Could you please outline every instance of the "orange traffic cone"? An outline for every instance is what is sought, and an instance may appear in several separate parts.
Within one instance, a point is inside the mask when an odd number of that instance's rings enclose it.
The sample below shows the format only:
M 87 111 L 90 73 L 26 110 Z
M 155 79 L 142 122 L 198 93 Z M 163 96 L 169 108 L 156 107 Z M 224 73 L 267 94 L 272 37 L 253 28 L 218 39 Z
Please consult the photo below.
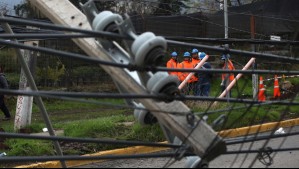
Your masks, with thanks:
M 279 86 L 279 82 L 277 76 L 278 75 L 275 75 L 274 82 L 274 98 L 277 98 L 275 99 L 280 98 L 281 94 Z
M 264 77 L 260 76 L 260 81 L 259 90 L 258 97 L 258 101 L 262 101 L 262 102 L 266 101 L 265 90 L 266 90 L 263 83 L 263 78 Z

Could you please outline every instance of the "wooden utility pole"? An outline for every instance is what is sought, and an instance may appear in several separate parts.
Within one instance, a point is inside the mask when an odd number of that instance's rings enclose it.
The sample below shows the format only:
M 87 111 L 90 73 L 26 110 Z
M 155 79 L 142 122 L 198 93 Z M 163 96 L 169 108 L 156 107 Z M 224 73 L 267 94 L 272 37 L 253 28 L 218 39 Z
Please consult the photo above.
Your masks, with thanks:
M 174 101 L 170 103 L 158 102 L 152 99 L 138 99 L 137 101 L 143 104 L 146 109 L 153 110 L 158 110 L 151 113 L 168 129 L 181 140 L 186 140 L 186 144 L 192 147 L 193 152 L 201 157 L 208 154 L 210 161 L 226 151 L 226 147 L 224 142 L 220 136 L 207 124 L 198 118 L 196 116 L 194 120 L 188 118 L 192 112 L 184 103 L 178 101 Z M 67 0 L 29 0 L 32 4 L 38 8 L 54 23 L 68 27 L 78 28 L 86 30 L 91 30 L 88 20 L 84 14 Z M 138 83 L 128 72 L 123 69 L 102 65 L 102 68 L 121 85 L 124 89 L 130 93 L 145 94 L 149 94 L 146 88 Z M 105 61 L 116 62 L 106 50 L 96 43 L 95 39 L 91 38 L 83 38 L 81 39 L 74 39 L 73 41 L 90 56 Z M 181 116 L 166 113 L 164 112 L 182 112 Z
M 30 87 L 33 91 L 38 91 L 38 90 L 33 77 L 27 64 L 23 56 L 21 49 L 16 49 L 17 55 L 25 74 L 28 81 L 28 83 Z M 44 104 L 41 97 L 36 97 L 36 101 L 48 129 L 50 136 L 55 136 L 54 130 L 47 112 L 45 108 Z M 8 33 L 13 35 L 14 33 L 9 24 L 7 23 L 1 23 L 2 26 L 6 33 Z M 58 155 L 63 156 L 62 150 L 58 141 L 54 141 L 53 140 L 55 149 Z M 61 162 L 61 166 L 65 168 L 66 168 L 66 165 L 64 160 L 60 160 Z M 0 15 L 2 19 L 4 16 L 0 11 Z M 12 40 L 16 43 L 18 43 L 18 41 L 16 40 Z

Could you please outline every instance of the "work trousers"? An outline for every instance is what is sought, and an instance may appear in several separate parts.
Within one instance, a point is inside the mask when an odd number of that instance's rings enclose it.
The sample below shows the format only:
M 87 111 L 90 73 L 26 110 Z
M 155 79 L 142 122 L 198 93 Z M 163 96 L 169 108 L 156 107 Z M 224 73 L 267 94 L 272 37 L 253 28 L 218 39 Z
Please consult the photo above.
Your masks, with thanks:
M 209 96 L 210 95 L 210 91 L 211 85 L 210 83 L 203 83 L 205 84 L 198 83 L 199 96 Z
M 10 118 L 11 116 L 9 111 L 6 105 L 4 100 L 4 96 L 0 96 L 0 108 L 4 114 L 6 118 Z

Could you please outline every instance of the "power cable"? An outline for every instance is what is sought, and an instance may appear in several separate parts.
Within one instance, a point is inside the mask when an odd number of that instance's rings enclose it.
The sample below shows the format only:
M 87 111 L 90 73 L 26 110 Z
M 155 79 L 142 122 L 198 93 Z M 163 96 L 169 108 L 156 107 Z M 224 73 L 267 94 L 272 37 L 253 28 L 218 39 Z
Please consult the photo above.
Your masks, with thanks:
M 16 95 L 37 96 L 47 97 L 51 96 L 60 97 L 83 98 L 87 98 L 108 99 L 161 99 L 161 100 L 165 99 L 170 99 L 181 101 L 192 100 L 196 101 L 217 102 L 223 102 L 238 103 L 249 104 L 258 105 L 256 104 L 263 105 L 267 104 L 276 105 L 289 105 L 298 106 L 299 104 L 299 103 L 295 102 L 283 101 L 273 101 L 261 102 L 248 99 L 228 98 L 230 99 L 224 98 L 205 97 L 203 96 L 168 96 L 163 94 L 157 95 L 147 94 L 141 95 L 143 94 L 114 94 L 108 93 L 110 94 L 100 93 L 87 93 L 79 92 L 81 93 L 69 92 L 57 92 L 49 91 L 51 92 L 33 91 L 35 92 L 27 91 L 17 91 L 2 89 L 0 89 L 0 92 L 7 95 Z
M 112 66 L 120 68 L 126 68 L 132 71 L 138 70 L 141 71 L 163 71 L 167 72 L 169 71 L 192 72 L 203 72 L 207 71 L 207 70 L 181 69 L 170 69 L 163 67 L 152 67 L 150 66 L 145 68 L 143 67 L 139 67 L 129 64 L 122 64 L 105 61 L 102 61 L 98 59 L 89 58 L 84 55 L 77 54 L 60 51 L 55 50 L 41 47 L 34 47 L 21 44 L 7 41 L 3 40 L 0 40 L 0 44 L 10 46 L 16 48 L 26 49 L 29 50 L 49 53 L 54 55 L 58 55 L 64 57 L 69 57 L 79 59 L 83 61 L 91 62 L 104 65 L 107 66 Z M 264 54 L 252 52 L 248 52 L 236 50 L 230 50 L 229 53 L 236 54 L 243 54 L 241 55 L 250 57 L 254 56 L 257 58 L 267 59 L 266 58 L 275 60 L 280 61 L 278 60 L 295 63 L 299 63 L 299 59 L 297 58 L 293 58 L 287 57 L 268 54 Z M 223 72 L 232 73 L 255 74 L 274 73 L 281 74 L 290 75 L 299 74 L 298 72 L 294 71 L 254 71 L 256 70 L 250 71 L 237 71 L 217 70 L 208 70 L 209 71 L 207 72 L 216 73 L 225 73 Z M 211 50 L 220 52 L 224 52 L 226 50 L 222 48 L 211 47 L 206 45 L 198 45 L 194 44 L 171 41 L 168 40 L 169 43 L 173 43 L 182 45 L 187 46 L 193 46 L 201 48 L 205 48 L 207 50 Z
M 49 157 L 41 156 L 36 156 L 18 157 L 2 157 L 0 158 L 0 162 L 42 162 L 53 161 L 62 160 L 67 161 L 72 160 L 109 160 L 128 159 L 133 159 L 152 158 L 156 158 L 171 157 L 175 155 L 175 153 L 152 153 L 154 154 L 150 154 L 124 155 L 113 155 L 93 156 L 77 156 L 79 155 L 73 156 L 65 156 L 61 157 L 59 156 L 47 156 Z M 186 155 L 195 155 L 192 153 L 190 153 Z
M 139 141 L 133 141 L 119 140 L 105 139 L 81 138 L 72 138 L 68 137 L 50 136 L 37 136 L 25 134 L 5 133 L 0 132 L 0 134 L 1 138 L 5 138 L 22 139 L 41 140 L 70 142 L 87 143 L 106 144 L 117 144 L 129 146 L 146 146 L 155 147 L 176 148 L 180 148 L 180 146 L 172 144 L 160 143 L 145 142 Z

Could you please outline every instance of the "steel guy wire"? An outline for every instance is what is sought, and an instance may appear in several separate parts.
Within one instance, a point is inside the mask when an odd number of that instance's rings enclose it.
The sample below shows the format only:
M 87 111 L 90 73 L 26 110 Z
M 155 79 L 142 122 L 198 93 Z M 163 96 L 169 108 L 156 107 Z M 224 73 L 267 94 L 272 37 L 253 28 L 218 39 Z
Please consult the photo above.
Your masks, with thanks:
M 121 38 L 125 39 L 129 37 L 123 36 L 118 35 L 120 34 L 115 34 L 107 32 L 103 32 L 89 31 L 80 29 L 72 28 L 68 28 L 61 26 L 54 26 L 50 24 L 42 24 L 38 22 L 28 21 L 25 22 L 27 24 L 31 23 L 34 24 L 40 24 L 50 28 L 55 29 L 55 28 L 64 31 L 70 31 L 83 33 L 90 34 L 97 36 L 97 35 L 102 36 L 107 36 L 113 38 Z M 286 60 L 290 61 L 294 61 L 298 62 L 299 60 L 299 59 L 290 58 L 286 57 L 282 57 L 275 55 L 265 54 L 253 52 L 248 52 L 230 49 L 229 52 L 229 53 L 234 54 L 241 54 L 245 56 L 246 56 L 264 57 L 276 59 Z M 223 48 L 218 48 L 205 45 L 201 45 L 189 43 L 179 42 L 171 40 L 167 40 L 168 43 L 173 44 L 185 46 L 190 46 L 197 47 L 203 49 L 215 51 L 220 52 L 226 52 L 228 51 Z M 17 19 L 17 21 L 15 21 L 15 19 L 0 18 L 0 21 L 8 22 L 10 21 L 14 22 L 19 22 L 24 23 L 24 21 Z
M 59 141 L 68 142 L 88 143 L 107 144 L 118 144 L 130 146 L 142 146 L 159 147 L 174 148 L 178 148 L 181 146 L 172 144 L 164 143 L 157 143 L 141 141 L 137 141 L 119 140 L 106 139 L 82 138 L 73 138 L 69 137 L 49 136 L 39 136 L 24 134 L 1 132 L 0 133 L 1 138 L 7 138 L 22 139 L 41 140 Z
M 255 154 L 260 152 L 260 150 L 242 150 L 240 151 L 228 151 L 223 154 L 223 155 L 227 155 L 242 154 L 248 154 L 252 153 Z M 274 153 L 275 152 L 279 152 L 294 151 L 299 151 L 299 147 L 296 147 L 292 148 L 284 148 L 276 149 L 272 149 Z
M 269 114 L 271 109 L 273 108 L 271 106 L 268 111 L 265 112 L 267 112 L 262 119 L 260 123 L 264 123 L 266 119 L 268 114 Z M 240 167 L 244 164 L 248 156 L 248 154 L 246 154 L 244 158 L 243 156 L 242 164 L 241 162 Z M 259 114 L 258 113 L 261 108 L 261 106 L 259 106 L 257 110 L 254 113 L 253 117 L 257 117 L 255 116 Z M 259 126 L 257 133 L 256 131 L 256 136 L 255 134 L 256 138 L 260 132 L 262 128 L 260 127 Z M 233 163 L 232 164 L 232 165 L 238 160 L 239 156 L 238 154 L 235 158 Z M 250 130 L 248 130 L 245 135 L 248 136 L 250 134 Z M 242 144 L 239 149 L 240 150 L 246 145 L 244 144 Z M 252 120 L 251 124 L 248 125 L 251 126 L 254 124 L 254 120 Z M 253 146 L 253 141 L 250 145 L 250 149 L 249 147 L 250 150 Z M 250 111 L 249 109 L 248 112 Z
M 107 66 L 112 66 L 120 68 L 126 68 L 130 70 L 131 71 L 139 70 L 140 71 L 163 71 L 168 72 L 168 71 L 191 72 L 200 72 L 223 73 L 231 73 L 254 74 L 276 74 L 295 75 L 299 74 L 298 71 L 276 71 L 256 70 L 249 71 L 247 70 L 240 70 L 242 71 L 234 70 L 234 71 L 218 69 L 209 70 L 205 70 L 197 69 L 199 70 L 191 69 L 171 69 L 164 67 L 154 67 L 150 66 L 144 67 L 139 67 L 135 65 L 129 64 L 123 64 L 106 61 L 102 61 L 99 59 L 90 58 L 85 55 L 61 51 L 59 51 L 52 49 L 41 47 L 35 47 L 21 44 L 4 40 L 0 40 L 0 44 L 10 46 L 15 48 L 19 48 L 24 49 L 35 51 L 49 53 L 55 55 L 57 55 L 63 57 L 69 57 L 79 59 L 85 61 L 99 64 Z M 245 56 L 251 56 L 255 54 L 255 57 L 263 57 L 271 59 L 288 61 L 294 63 L 299 63 L 299 59 L 286 57 L 282 57 L 275 55 L 255 53 L 253 52 L 241 52 L 237 50 L 230 50 L 229 52 L 233 54 L 241 54 Z M 209 47 L 210 49 L 211 50 L 223 51 L 224 49 L 221 48 Z M 191 45 L 186 43 L 181 43 L 185 45 Z M 204 45 L 205 47 L 209 46 Z M 197 46 L 199 47 L 199 45 L 196 45 Z M 202 47 L 204 46 L 200 45 Z
M 280 143 L 279 147 L 280 147 L 284 146 L 282 145 L 285 144 L 285 143 L 287 139 L 286 140 L 287 136 L 281 138 L 284 138 L 282 142 Z M 274 155 L 272 157 L 274 160 L 278 152 L 274 152 Z M 290 133 L 291 131 L 294 127 L 295 126 L 291 127 Z M 292 134 L 293 134 L 293 133 L 292 132 Z
M 205 38 L 189 37 L 171 36 L 166 36 L 166 39 L 172 40 L 187 41 L 207 42 L 214 43 L 230 44 L 233 43 L 242 43 L 259 44 L 266 44 L 283 45 L 298 45 L 299 43 L 299 41 L 291 41 L 287 40 L 277 41 L 270 40 L 252 39 L 242 39 L 230 38 L 226 39 L 220 38 Z
M 127 159 L 133 159 L 152 158 L 156 158 L 171 157 L 175 155 L 174 153 L 155 153 L 151 154 L 146 154 L 126 155 L 112 155 L 92 156 L 81 156 L 77 155 L 73 156 L 62 156 L 64 157 L 56 156 L 47 156 L 49 157 L 43 156 L 36 156 L 18 157 L 2 157 L 0 158 L 0 162 L 42 162 L 53 161 L 62 160 L 66 161 L 73 160 L 108 160 Z M 186 155 L 195 155 L 192 153 L 190 153 Z
M 68 93 L 55 95 L 56 94 L 50 94 L 53 92 L 38 92 L 18 91 L 12 91 L 0 89 L 0 93 L 9 95 L 13 95 L 36 96 L 49 98 L 56 99 L 72 101 L 85 103 L 94 104 L 98 104 L 102 105 L 111 106 L 115 108 L 127 108 L 146 111 L 151 112 L 156 112 L 170 114 L 182 116 L 186 116 L 185 115 L 190 112 L 172 112 L 160 110 L 148 109 L 136 106 L 121 105 L 115 104 L 111 104 L 97 101 L 89 100 L 75 99 L 75 98 L 68 95 Z M 94 96 L 90 96 L 79 94 L 77 94 L 76 98 L 80 97 L 81 98 L 100 98 L 104 99 L 111 98 L 127 99 L 129 97 L 123 96 L 119 97 L 114 95 L 115 96 L 105 94 L 105 96 L 95 96 L 95 94 L 91 94 Z M 142 98 L 163 98 L 163 96 L 156 96 L 158 97 L 145 95 L 143 96 L 136 96 Z M 132 98 L 136 98 L 136 97 L 132 97 Z
M 108 97 L 104 94 L 105 96 L 99 96 L 102 94 L 86 93 L 81 93 L 83 94 L 77 93 L 75 94 L 76 96 L 75 98 L 70 95 L 74 95 L 74 94 L 64 93 L 59 92 L 57 96 L 54 91 L 50 92 L 41 91 L 37 92 L 33 92 L 17 90 L 16 91 L 12 90 L 10 90 L 0 89 L 0 93 L 8 95 L 13 95 L 17 96 L 21 95 L 26 96 L 40 96 L 48 98 L 65 100 L 93 104 L 101 105 L 110 106 L 117 109 L 120 108 L 126 108 L 140 110 L 151 112 L 158 112 L 171 114 L 176 115 L 180 115 L 185 116 L 187 112 L 171 112 L 158 110 L 148 109 L 136 106 L 132 106 L 115 104 L 103 102 L 89 100 L 75 99 L 76 98 L 98 98 L 100 97 L 104 99 L 108 98 L 112 98 L 123 99 L 128 98 L 124 95 L 116 95 L 112 96 L 113 94 L 108 96 Z M 221 112 L 225 112 L 234 110 L 238 110 L 247 108 L 250 106 L 246 106 L 242 107 L 235 107 L 237 108 L 231 107 L 231 108 L 212 111 L 205 112 L 201 113 L 201 112 L 196 113 L 196 112 L 193 114 L 198 115 L 207 115 Z M 145 96 L 138 95 L 134 96 L 132 93 L 131 97 L 135 99 L 138 98 L 162 98 L 166 96 L 160 95 L 162 96 L 157 96 L 143 95 Z M 256 106 L 265 106 L 274 104 L 271 102 L 267 102 L 269 103 L 260 103 L 253 105 Z M 205 97 L 199 101 L 206 101 Z M 212 103 L 215 99 L 209 99 Z M 188 99 L 193 101 L 193 98 Z M 221 101 L 225 102 L 224 100 Z M 183 100 L 185 99 L 180 99 Z
M 207 42 L 216 43 L 236 43 L 234 42 L 241 43 L 261 44 L 265 44 L 286 45 L 295 45 L 299 44 L 299 41 L 290 41 L 286 40 L 278 41 L 267 40 L 247 39 L 239 39 L 231 38 L 227 39 L 219 38 L 196 38 L 190 37 L 170 36 L 166 36 L 166 39 L 172 40 L 189 41 Z M 94 38 L 95 36 L 93 35 L 80 33 L 72 34 L 64 34 L 62 31 L 59 35 L 57 32 L 50 32 L 46 34 L 44 30 L 38 30 L 41 32 L 25 33 L 18 33 L 13 35 L 9 34 L 0 34 L 0 38 L 7 39 L 31 39 L 33 38 L 43 40 L 49 38 L 54 38 L 58 39 L 62 38 L 66 39 L 81 38 Z
M 20 19 L 14 18 L 10 18 L 4 17 L 0 19 L 1 22 L 9 23 L 13 23 L 23 25 L 27 25 L 39 27 L 43 27 L 54 30 L 61 31 L 67 31 L 86 34 L 93 35 L 96 37 L 103 37 L 103 36 L 107 38 L 118 38 L 125 39 L 129 37 L 125 36 L 121 36 L 121 35 L 108 32 L 102 32 L 98 31 L 86 30 L 78 28 L 74 28 L 57 25 L 49 23 L 47 23 L 36 21 Z
M 228 14 L 235 14 L 240 15 L 253 16 L 262 18 L 266 18 L 276 20 L 280 20 L 292 22 L 299 22 L 298 20 L 288 19 L 284 18 L 272 17 L 274 16 L 261 15 L 246 13 L 242 12 L 244 13 L 236 12 L 232 12 L 229 10 L 228 9 Z M 217 10 L 208 8 L 198 7 L 188 7 L 191 8 L 203 10 L 205 10 L 219 12 L 222 10 Z M 163 3 L 159 2 L 162 4 L 170 4 L 172 3 Z M 173 4 L 172 5 L 176 6 L 180 6 L 181 5 Z M 150 2 L 150 1 L 143 0 L 143 1 L 148 2 Z M 159 3 L 157 2 L 152 2 L 153 3 Z M 280 14 L 279 16 L 281 16 Z
M 221 27 L 223 27 L 224 29 L 225 26 L 221 24 L 216 24 L 218 23 L 208 21 L 206 20 L 193 17 L 192 16 L 184 15 L 185 16 L 188 18 L 190 18 L 196 20 L 197 20 L 208 23 L 208 24 L 215 25 Z M 234 30 L 240 32 L 251 34 L 252 33 L 244 30 L 243 30 L 231 27 L 228 27 L 229 29 Z M 172 11 L 165 9 L 153 6 L 155 8 L 170 12 Z M 256 33 L 255 35 L 257 35 L 267 37 L 266 35 Z M 140 3 L 142 3 L 141 1 Z
M 281 114 L 280 119 L 279 121 L 283 120 L 283 119 L 286 115 L 289 109 L 289 106 L 292 106 L 290 105 L 288 105 L 283 113 Z M 274 129 L 271 133 L 270 135 L 272 136 L 276 133 L 275 132 L 279 126 L 279 123 L 277 123 L 276 127 Z M 254 160 L 252 162 L 249 167 L 252 167 L 256 161 L 258 157 L 256 156 Z M 263 145 L 262 148 L 265 148 L 269 142 L 271 140 L 267 140 Z M 295 102 L 293 101 L 297 98 L 295 97 L 297 96 L 293 97 L 291 101 L 290 102 L 290 103 Z
M 191 100 L 199 101 L 214 102 L 222 102 L 239 103 L 243 103 L 257 105 L 270 105 L 268 104 L 277 105 L 298 106 L 299 102 L 279 101 L 268 101 L 264 102 L 256 101 L 250 99 L 230 98 L 229 99 L 225 98 L 210 97 L 196 96 L 183 96 L 185 95 L 177 96 L 169 96 L 162 94 L 157 95 L 147 94 L 141 95 L 143 94 L 122 94 L 100 93 L 85 93 L 81 92 L 79 93 L 73 92 L 69 92 L 37 91 L 17 91 L 4 89 L 0 89 L 0 93 L 10 95 L 16 95 L 37 96 L 50 97 L 52 96 L 60 98 L 61 97 L 86 98 L 108 99 L 161 99 L 161 100 L 170 98 L 174 100 L 182 101 Z
M 183 140 L 182 141 L 181 145 L 185 144 L 197 127 L 200 125 L 200 121 L 201 123 L 203 119 L 201 117 L 192 128 L 190 132 L 188 133 L 187 137 Z M 214 103 L 214 101 L 210 103 L 208 107 L 205 111 L 204 115 L 207 114 L 207 113 L 210 109 Z M 176 161 L 176 159 L 171 162 L 172 159 L 168 159 L 170 160 L 165 164 L 165 167 L 170 165 Z M 177 156 L 181 154 L 178 153 L 182 153 L 178 151 L 180 150 L 176 150 L 176 151 Z M 214 145 L 214 140 L 210 145 L 210 146 Z M 218 95 L 222 92 L 221 91 L 220 89 L 217 95 Z M 216 140 L 218 138 L 215 138 L 215 142 Z M 191 115 L 195 115 L 193 114 L 195 113 L 191 114 Z

